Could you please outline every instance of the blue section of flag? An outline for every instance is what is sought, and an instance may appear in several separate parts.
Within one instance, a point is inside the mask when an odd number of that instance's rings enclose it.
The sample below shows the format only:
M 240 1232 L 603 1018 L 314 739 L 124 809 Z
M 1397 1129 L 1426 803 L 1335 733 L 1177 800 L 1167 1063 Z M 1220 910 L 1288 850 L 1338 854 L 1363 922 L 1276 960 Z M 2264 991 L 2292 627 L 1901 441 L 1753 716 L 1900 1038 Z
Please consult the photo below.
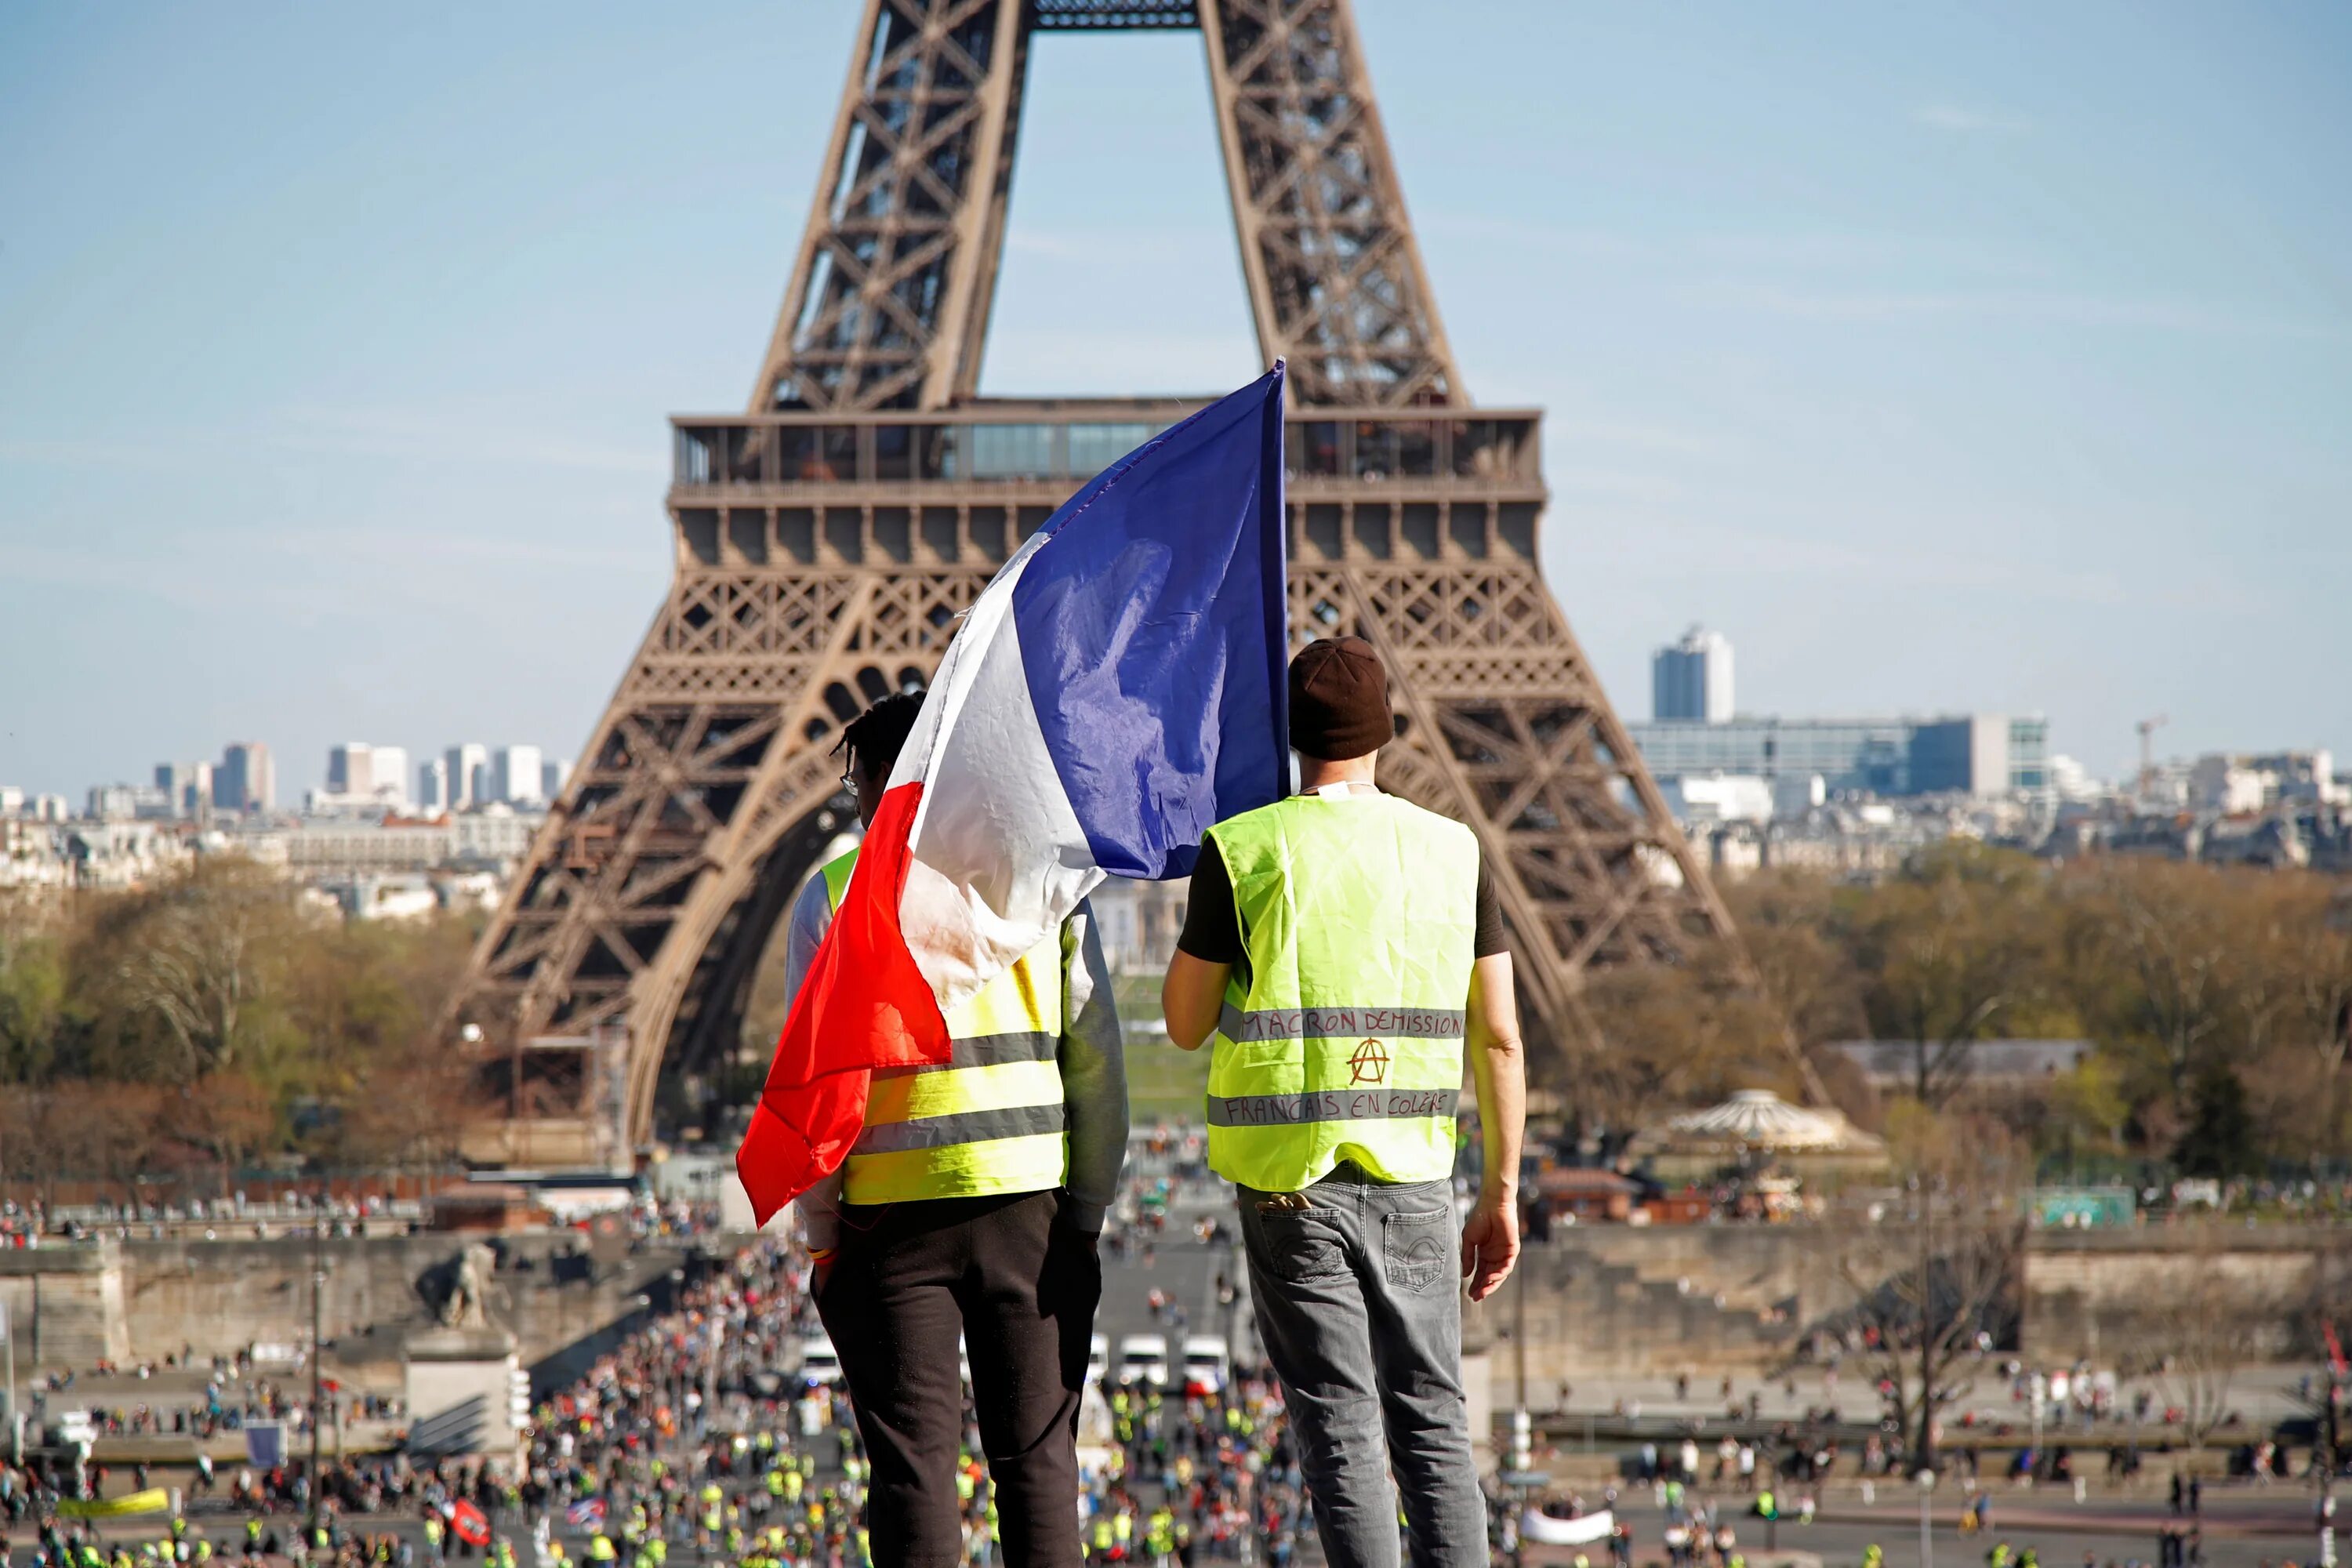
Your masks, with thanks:
M 1048 535 L 1014 584 L 1012 615 L 1035 713 L 1064 787 L 1099 866 L 1109 874 L 1158 880 L 1189 875 L 1207 827 L 1287 794 L 1286 573 L 1282 442 L 1283 366 L 1147 442 L 1083 488 L 1044 525 Z
M 604 1521 L 605 1510 L 604 1502 L 596 1498 L 573 1502 L 566 1510 L 567 1521 L 576 1527 L 601 1526 Z

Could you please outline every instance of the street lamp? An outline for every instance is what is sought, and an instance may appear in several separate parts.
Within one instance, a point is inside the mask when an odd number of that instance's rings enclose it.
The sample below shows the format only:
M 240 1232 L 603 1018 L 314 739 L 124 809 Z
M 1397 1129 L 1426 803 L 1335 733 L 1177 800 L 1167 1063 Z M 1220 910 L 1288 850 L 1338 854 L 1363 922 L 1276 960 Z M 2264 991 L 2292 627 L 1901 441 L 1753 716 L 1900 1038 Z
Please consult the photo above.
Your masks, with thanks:
M 1933 1568 L 1930 1500 L 1937 1479 L 1935 1469 L 1922 1467 L 1915 1476 L 1920 1498 L 1920 1560 L 1922 1568 Z
M 309 1529 L 314 1542 L 321 1517 L 320 1428 L 323 1403 L 323 1373 L 321 1343 L 321 1298 L 326 1277 L 323 1213 L 313 1217 L 310 1286 L 310 1340 L 311 1396 L 310 1413 L 309 1476 L 310 1485 Z
M 2331 1323 L 2326 1330 L 2330 1356 L 2323 1396 L 2326 1403 L 2316 1427 L 2315 1467 L 2319 1472 L 2320 1500 L 2318 1509 L 2320 1568 L 2336 1568 L 2337 1559 L 2335 1521 L 2336 1510 L 2333 1485 L 2343 1457 L 2339 1445 L 2339 1426 L 2347 1385 L 2340 1349 Z
M 0 1339 L 6 1342 L 6 1402 L 11 1464 L 23 1464 L 23 1419 L 19 1410 L 16 1375 L 15 1328 L 8 1315 L 6 1302 L 0 1302 Z
M 1526 1563 L 1524 1523 L 1529 1492 L 1550 1484 L 1549 1473 L 1535 1471 L 1532 1467 L 1532 1424 L 1530 1415 L 1523 1407 L 1513 1414 L 1510 1447 L 1506 1464 L 1500 1468 L 1497 1479 L 1507 1499 L 1505 1506 L 1510 1510 L 1508 1535 L 1512 1542 L 1511 1561 L 1515 1568 Z

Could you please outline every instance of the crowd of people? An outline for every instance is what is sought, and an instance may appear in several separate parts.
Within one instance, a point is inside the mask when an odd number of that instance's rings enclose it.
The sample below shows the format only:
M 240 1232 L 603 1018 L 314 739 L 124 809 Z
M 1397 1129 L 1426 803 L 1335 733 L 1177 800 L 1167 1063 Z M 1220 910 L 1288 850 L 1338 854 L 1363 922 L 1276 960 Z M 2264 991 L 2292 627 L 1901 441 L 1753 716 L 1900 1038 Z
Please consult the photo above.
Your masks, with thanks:
M 539 1404 L 520 1461 L 374 1456 L 325 1462 L 313 1490 L 304 1464 L 205 1468 L 182 1489 L 194 1519 L 152 1520 L 76 1521 L 69 1504 L 145 1490 L 145 1467 L 123 1474 L 49 1457 L 0 1468 L 0 1515 L 29 1552 L 0 1544 L 0 1568 L 122 1568 L 257 1554 L 336 1568 L 406 1568 L 479 1556 L 487 1568 L 529 1560 L 538 1568 L 578 1561 L 662 1568 L 670 1556 L 755 1568 L 856 1568 L 871 1561 L 863 1514 L 868 1468 L 845 1389 L 787 1372 L 815 1324 L 805 1251 L 773 1237 L 711 1268 L 567 1388 Z M 1089 1561 L 1174 1566 L 1223 1561 L 1293 1563 L 1313 1525 L 1278 1387 L 1262 1370 L 1222 1386 L 1102 1385 L 1087 1394 L 1076 1532 Z M 995 1501 L 971 1409 L 957 1475 L 971 1564 L 1002 1563 Z M 136 1413 L 106 1412 L 100 1432 L 155 1430 Z M 236 1361 L 216 1363 L 215 1397 L 227 1415 Z M 278 1407 L 275 1391 L 261 1384 L 234 1397 L 260 1412 Z M 460 1533 L 460 1520 L 479 1516 L 487 1532 L 478 1543 Z
M 661 1568 L 671 1550 L 762 1568 L 826 1568 L 871 1561 L 862 1510 L 870 1471 L 845 1388 L 782 1373 L 795 1346 L 816 1332 L 806 1254 L 771 1239 L 687 1290 L 681 1301 L 599 1362 L 580 1383 L 541 1405 L 522 1469 L 484 1510 L 494 1522 L 548 1521 L 555 1542 L 571 1533 L 587 1560 Z M 1097 1390 L 1089 1396 L 1076 1531 L 1094 1561 L 1179 1563 L 1238 1557 L 1245 1536 L 1257 1561 L 1289 1562 L 1306 1524 L 1300 1483 L 1276 1388 L 1262 1376 L 1196 1394 L 1143 1384 Z M 955 1477 L 970 1563 L 1002 1562 L 995 1504 L 973 1411 L 968 1408 Z

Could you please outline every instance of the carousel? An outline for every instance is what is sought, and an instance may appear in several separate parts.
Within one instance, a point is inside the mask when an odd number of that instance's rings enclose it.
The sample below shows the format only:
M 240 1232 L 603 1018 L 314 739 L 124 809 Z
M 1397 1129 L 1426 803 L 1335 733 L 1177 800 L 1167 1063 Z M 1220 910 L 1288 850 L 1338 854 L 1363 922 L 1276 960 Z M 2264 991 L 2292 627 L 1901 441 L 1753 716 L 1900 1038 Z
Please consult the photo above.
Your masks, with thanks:
M 1768 1089 L 1740 1089 L 1717 1105 L 1672 1118 L 1636 1135 L 1627 1152 L 1644 1162 L 1659 1182 L 1704 1181 L 1728 1170 L 1754 1173 L 1768 1167 L 1789 1177 L 1830 1182 L 1883 1174 L 1888 1163 L 1885 1141 L 1855 1127 L 1834 1109 L 1793 1106 Z

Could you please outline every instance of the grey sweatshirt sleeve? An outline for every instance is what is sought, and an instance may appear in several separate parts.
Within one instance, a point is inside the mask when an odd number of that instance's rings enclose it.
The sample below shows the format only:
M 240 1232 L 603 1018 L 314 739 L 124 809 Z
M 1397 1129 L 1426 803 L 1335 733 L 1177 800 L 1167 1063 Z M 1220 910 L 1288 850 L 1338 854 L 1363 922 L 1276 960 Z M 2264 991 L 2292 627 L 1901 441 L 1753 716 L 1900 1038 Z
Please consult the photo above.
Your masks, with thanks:
M 796 999 L 833 915 L 823 876 L 813 876 L 793 903 L 788 918 L 784 957 L 786 994 Z M 810 1247 L 827 1249 L 836 1245 L 843 1173 L 838 1169 L 805 1192 L 796 1205 Z
M 1121 1033 L 1112 984 L 1090 902 L 1082 901 L 1063 927 L 1064 1025 L 1057 1059 L 1068 1117 L 1068 1216 L 1083 1229 L 1097 1233 L 1117 1194 L 1127 1150 L 1129 1114 Z

